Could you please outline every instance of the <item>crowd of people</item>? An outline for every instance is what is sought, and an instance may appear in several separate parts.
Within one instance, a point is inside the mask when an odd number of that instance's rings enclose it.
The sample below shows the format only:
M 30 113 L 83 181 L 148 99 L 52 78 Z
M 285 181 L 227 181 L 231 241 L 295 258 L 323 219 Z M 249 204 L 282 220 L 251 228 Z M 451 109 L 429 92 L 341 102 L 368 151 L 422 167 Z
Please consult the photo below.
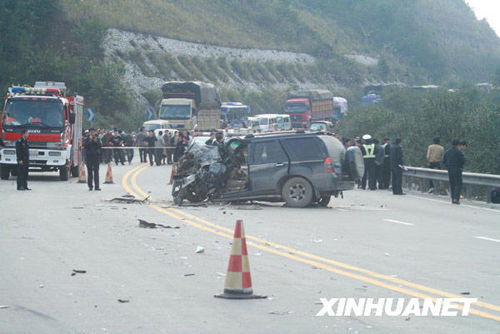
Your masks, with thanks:
M 378 140 L 367 133 L 361 137 L 347 138 L 342 139 L 344 145 L 346 149 L 352 146 L 358 147 L 362 153 L 365 170 L 363 177 L 358 182 L 358 188 L 374 190 L 379 189 L 387 189 L 392 188 L 393 195 L 404 195 L 402 188 L 402 176 L 403 172 L 406 168 L 403 161 L 402 138 L 397 138 L 391 143 L 390 138 L 384 138 L 382 144 Z M 444 166 L 448 171 L 450 187 L 450 194 L 453 204 L 460 204 L 460 197 L 462 185 L 462 173 L 465 162 L 465 158 L 463 152 L 467 145 L 466 141 L 455 139 L 453 140 L 449 149 L 445 151 L 444 147 L 440 145 L 440 137 L 435 137 L 431 145 L 428 146 L 426 157 L 428 163 L 427 167 L 433 169 L 440 169 Z M 430 188 L 429 193 L 436 191 L 434 183 L 430 179 L 429 184 Z

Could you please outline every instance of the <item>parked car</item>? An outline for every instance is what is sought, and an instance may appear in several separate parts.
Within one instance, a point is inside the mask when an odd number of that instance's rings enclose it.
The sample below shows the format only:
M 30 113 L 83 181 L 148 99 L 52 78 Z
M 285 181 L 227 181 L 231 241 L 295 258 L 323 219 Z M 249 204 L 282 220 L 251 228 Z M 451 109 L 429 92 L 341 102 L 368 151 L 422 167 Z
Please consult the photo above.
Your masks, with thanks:
M 174 201 L 180 206 L 185 198 L 192 202 L 198 202 L 207 200 L 228 202 L 253 200 L 276 201 L 284 201 L 290 207 L 305 207 L 315 203 L 322 206 L 328 205 L 332 195 L 337 197 L 341 191 L 354 189 L 354 181 L 362 177 L 364 170 L 363 160 L 359 148 L 354 147 L 347 152 L 341 142 L 330 134 L 302 133 L 282 133 L 262 135 L 249 135 L 244 138 L 229 138 L 223 147 L 200 145 L 193 145 L 179 162 L 173 190 Z
M 279 114 L 276 116 L 278 129 L 280 131 L 287 131 L 292 130 L 292 125 L 290 115 L 283 114 Z

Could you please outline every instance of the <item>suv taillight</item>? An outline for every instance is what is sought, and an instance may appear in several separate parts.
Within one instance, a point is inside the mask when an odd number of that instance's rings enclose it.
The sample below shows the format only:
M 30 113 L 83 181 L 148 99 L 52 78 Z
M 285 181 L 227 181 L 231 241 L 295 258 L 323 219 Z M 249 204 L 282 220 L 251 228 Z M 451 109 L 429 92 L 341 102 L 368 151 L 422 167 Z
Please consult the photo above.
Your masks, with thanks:
M 324 165 L 328 172 L 331 173 L 335 173 L 332 159 L 329 157 L 327 157 L 324 162 Z

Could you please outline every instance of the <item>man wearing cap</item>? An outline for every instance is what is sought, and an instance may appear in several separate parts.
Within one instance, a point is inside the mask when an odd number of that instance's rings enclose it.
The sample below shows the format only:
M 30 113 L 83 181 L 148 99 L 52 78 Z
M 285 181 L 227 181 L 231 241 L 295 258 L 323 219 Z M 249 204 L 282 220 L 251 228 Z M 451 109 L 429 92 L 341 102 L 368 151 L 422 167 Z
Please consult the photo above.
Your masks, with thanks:
M 368 179 L 369 190 L 376 190 L 376 170 L 375 157 L 376 159 L 375 150 L 375 144 L 373 143 L 371 135 L 366 134 L 361 138 L 366 142 L 360 148 L 363 155 L 364 160 L 365 172 L 362 179 L 361 184 L 361 188 L 364 189 L 366 188 L 367 181 Z
M 92 191 L 94 188 L 97 192 L 101 190 L 99 186 L 99 163 L 101 151 L 101 142 L 96 134 L 95 129 L 91 128 L 89 131 L 89 136 L 85 139 L 84 144 L 84 149 L 86 153 L 87 164 L 88 178 L 88 183 L 89 191 Z
M 450 193 L 453 204 L 460 204 L 460 196 L 462 184 L 462 173 L 463 167 L 465 163 L 465 158 L 461 148 L 462 147 L 466 146 L 466 142 L 461 142 L 455 138 L 452 142 L 452 147 L 447 150 L 444 155 L 443 161 L 448 170 L 449 181 L 450 185 Z

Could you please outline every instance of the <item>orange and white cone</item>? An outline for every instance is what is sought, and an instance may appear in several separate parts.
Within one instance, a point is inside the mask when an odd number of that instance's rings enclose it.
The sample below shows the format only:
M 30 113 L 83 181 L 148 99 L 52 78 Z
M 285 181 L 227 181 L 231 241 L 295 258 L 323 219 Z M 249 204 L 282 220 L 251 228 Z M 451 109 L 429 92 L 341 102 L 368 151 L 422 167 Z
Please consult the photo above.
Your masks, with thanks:
M 223 294 L 214 296 L 218 298 L 235 299 L 257 299 L 268 298 L 265 296 L 254 295 L 253 293 L 248 255 L 244 230 L 242 220 L 237 220 L 234 235 L 229 263 L 228 272 L 226 277 L 224 290 Z
M 108 162 L 108 168 L 106 173 L 105 182 L 103 183 L 108 184 L 112 184 L 114 183 L 113 180 L 111 164 L 112 163 Z
M 87 182 L 86 177 L 86 173 L 85 169 L 86 167 L 84 162 L 82 160 L 82 162 L 79 168 L 79 174 L 78 183 L 85 183 Z

